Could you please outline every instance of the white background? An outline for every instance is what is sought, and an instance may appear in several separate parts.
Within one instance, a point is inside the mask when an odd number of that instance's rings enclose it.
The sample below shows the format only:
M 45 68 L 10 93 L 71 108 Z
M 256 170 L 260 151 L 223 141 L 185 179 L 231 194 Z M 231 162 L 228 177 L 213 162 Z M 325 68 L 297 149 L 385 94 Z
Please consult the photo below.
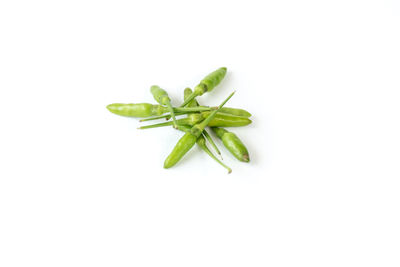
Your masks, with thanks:
M 308 266 L 400 266 L 400 261 L 400 144 L 399 107 L 400 71 L 400 4 L 395 0 L 295 1 L 80 1 L 2 1 L 0 5 L 0 247 L 0 266 Z M 228 67 L 228 74 L 220 87 L 198 99 L 202 104 L 217 105 L 233 90 L 238 91 L 227 105 L 248 109 L 254 116 L 251 126 L 233 130 L 247 145 L 251 158 L 251 164 L 239 163 L 223 149 L 225 162 L 234 169 L 230 175 L 196 147 L 173 169 L 162 169 L 164 160 L 182 134 L 169 128 L 140 131 L 137 119 L 119 117 L 108 112 L 104 106 L 114 102 L 154 102 L 148 88 L 155 83 L 168 90 L 175 105 L 181 103 L 183 88 L 194 85 L 205 75 L 222 65 Z

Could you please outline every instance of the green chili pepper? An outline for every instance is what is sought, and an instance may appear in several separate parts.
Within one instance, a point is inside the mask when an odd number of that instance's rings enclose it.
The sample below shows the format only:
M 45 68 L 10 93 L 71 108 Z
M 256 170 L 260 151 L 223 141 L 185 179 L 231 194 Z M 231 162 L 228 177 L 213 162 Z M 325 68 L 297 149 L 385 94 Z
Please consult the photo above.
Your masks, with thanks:
M 213 72 L 208 75 L 194 88 L 194 92 L 186 99 L 185 100 L 181 106 L 181 107 L 185 106 L 193 99 L 198 96 L 202 96 L 205 92 L 209 92 L 213 90 L 222 80 L 225 76 L 227 69 L 226 67 L 222 67 Z
M 219 149 L 212 138 L 210 134 L 205 130 L 204 129 L 203 134 L 204 136 L 212 146 L 216 153 L 222 157 Z M 184 100 L 189 97 L 192 93 L 193 91 L 189 88 L 185 88 L 184 93 Z M 199 105 L 195 98 L 193 100 L 188 103 L 187 107 L 195 107 L 199 106 Z
M 226 107 L 225 107 L 221 109 L 219 113 L 224 113 L 237 116 L 246 117 L 250 117 L 253 115 L 247 111 L 243 109 L 234 108 Z
M 196 142 L 197 138 L 201 135 L 203 130 L 207 126 L 217 113 L 219 109 L 223 107 L 228 100 L 233 96 L 234 92 L 228 97 L 224 100 L 218 108 L 218 109 L 213 111 L 206 119 L 199 123 L 193 126 L 190 130 L 190 132 L 185 133 L 185 135 L 180 139 L 176 145 L 173 150 L 166 159 L 164 163 L 164 168 L 169 168 L 175 165 L 193 146 Z
M 204 151 L 213 159 L 222 166 L 228 170 L 228 173 L 232 173 L 232 169 L 219 160 L 209 149 L 206 144 L 206 141 L 203 135 L 201 135 L 197 140 L 196 142 L 199 147 Z M 185 132 L 190 132 L 190 126 L 184 125 L 178 125 L 178 129 Z M 204 132 L 203 133 L 204 135 Z
M 166 91 L 158 86 L 157 85 L 153 85 L 150 90 L 154 98 L 159 104 L 167 106 L 168 109 L 173 120 L 173 124 L 174 128 L 177 128 L 177 125 L 175 116 L 174 111 L 171 104 L 171 100 L 168 95 Z
M 248 125 L 252 122 L 250 119 L 243 117 L 226 114 L 218 112 L 215 116 L 210 122 L 208 126 L 213 127 L 239 127 Z M 176 120 L 178 125 L 190 125 L 192 126 L 202 121 L 208 117 L 212 113 L 208 112 L 202 112 L 200 113 L 193 113 L 189 114 L 187 118 L 180 119 Z M 163 123 L 153 124 L 139 127 L 139 129 L 147 129 L 161 127 L 168 126 L 172 125 L 172 122 L 165 122 Z
M 210 123 L 209 126 L 212 127 L 239 127 L 248 125 L 252 123 L 252 122 L 249 118 L 238 116 L 228 114 L 219 112 L 218 113 Z M 196 118 L 200 113 L 203 118 L 207 118 L 211 113 L 207 111 L 203 112 L 190 114 L 187 116 L 193 119 L 191 120 L 200 119 Z
M 153 105 L 148 103 L 128 104 L 118 103 L 114 103 L 107 106 L 107 109 L 111 112 L 115 114 L 124 116 L 133 117 L 146 117 L 160 115 L 168 111 L 167 110 L 166 108 L 160 105 Z
M 239 160 L 244 162 L 248 162 L 250 161 L 249 154 L 247 149 L 240 139 L 233 133 L 226 130 L 222 128 L 213 127 L 212 129 L 216 134 L 222 141 L 225 147 Z
M 168 108 L 160 105 L 154 105 L 147 103 L 142 103 L 134 104 L 114 103 L 107 106 L 108 110 L 113 113 L 119 115 L 131 117 L 142 117 L 158 116 L 170 111 Z M 186 107 L 184 108 L 173 108 L 174 112 L 181 114 L 191 113 L 192 112 L 207 111 L 214 110 L 215 107 L 210 108 L 204 107 Z

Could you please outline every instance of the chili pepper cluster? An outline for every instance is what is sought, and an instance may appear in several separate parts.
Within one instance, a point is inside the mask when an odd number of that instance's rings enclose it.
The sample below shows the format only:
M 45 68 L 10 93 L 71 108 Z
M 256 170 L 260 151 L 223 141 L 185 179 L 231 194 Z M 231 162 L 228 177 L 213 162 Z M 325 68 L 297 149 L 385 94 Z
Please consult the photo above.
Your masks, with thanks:
M 226 165 L 218 158 L 213 153 L 207 146 L 207 142 L 211 145 L 214 151 L 221 157 L 221 152 L 208 132 L 206 128 L 210 128 L 222 142 L 226 149 L 241 162 L 250 162 L 249 152 L 238 136 L 222 127 L 239 127 L 249 125 L 252 121 L 248 118 L 252 115 L 244 109 L 223 107 L 236 92 L 231 93 L 218 107 L 200 106 L 195 97 L 211 91 L 222 81 L 226 74 L 227 68 L 223 67 L 207 75 L 192 91 L 189 87 L 184 90 L 184 102 L 178 107 L 173 107 L 167 92 L 156 85 L 151 86 L 150 90 L 154 98 L 158 104 L 142 103 L 133 104 L 115 103 L 108 105 L 107 108 L 112 113 L 123 116 L 141 118 L 140 122 L 162 119 L 166 119 L 167 122 L 163 122 L 139 127 L 139 129 L 147 129 L 159 127 L 170 126 L 184 133 L 164 162 L 164 168 L 170 168 L 177 164 L 182 157 L 196 144 L 213 159 L 231 173 L 231 168 Z M 177 116 L 187 116 L 183 118 L 176 119 Z M 172 117 L 172 122 L 168 120 Z

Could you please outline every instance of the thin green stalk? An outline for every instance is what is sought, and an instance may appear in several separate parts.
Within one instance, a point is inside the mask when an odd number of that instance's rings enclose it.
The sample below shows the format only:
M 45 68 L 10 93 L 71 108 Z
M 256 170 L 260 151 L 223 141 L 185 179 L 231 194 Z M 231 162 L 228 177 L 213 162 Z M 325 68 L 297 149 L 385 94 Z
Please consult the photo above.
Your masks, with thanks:
M 220 104 L 216 110 L 212 111 L 208 117 L 201 122 L 192 127 L 191 132 L 193 135 L 198 136 L 200 135 L 199 132 L 201 133 L 207 126 L 210 122 L 210 121 L 214 119 L 215 116 L 219 111 L 229 100 L 235 93 L 235 91 L 234 91 Z
M 221 156 L 222 159 L 221 153 L 211 136 L 206 130 L 203 130 L 203 134 L 204 136 L 213 148 L 217 154 Z
M 211 111 L 215 110 L 219 107 L 202 107 L 198 106 L 200 107 L 184 107 L 174 108 L 172 109 L 176 112 L 194 112 Z
M 219 160 L 209 149 L 206 145 L 205 142 L 205 140 L 203 136 L 200 136 L 196 142 L 203 150 L 204 151 L 213 159 L 222 166 L 228 170 L 228 173 L 231 173 L 232 171 L 232 169 Z
M 166 114 L 168 115 L 164 115 L 156 116 L 152 117 L 139 120 L 139 122 L 149 121 L 154 120 L 165 118 L 170 118 L 170 114 Z M 189 113 L 175 113 L 175 116 L 178 116 L 187 114 Z
M 177 126 L 177 122 L 173 108 L 170 102 L 169 101 L 165 103 L 171 115 L 173 120 L 173 124 L 174 128 L 176 128 L 177 130 L 178 124 Z
M 154 124 L 143 126 L 138 127 L 138 129 L 148 129 L 162 127 L 173 125 L 174 124 L 170 121 L 167 122 Z M 179 128 L 179 126 L 180 120 L 177 120 L 177 124 Z

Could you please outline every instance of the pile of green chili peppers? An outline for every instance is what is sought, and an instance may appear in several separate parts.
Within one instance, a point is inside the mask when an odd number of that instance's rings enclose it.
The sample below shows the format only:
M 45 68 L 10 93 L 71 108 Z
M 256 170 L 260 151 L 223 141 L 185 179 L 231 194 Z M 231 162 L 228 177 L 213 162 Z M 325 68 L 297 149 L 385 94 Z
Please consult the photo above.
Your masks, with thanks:
M 221 127 L 236 127 L 245 126 L 253 122 L 248 118 L 252 115 L 247 111 L 243 109 L 224 107 L 225 103 L 232 97 L 235 92 L 231 93 L 218 107 L 200 106 L 195 98 L 213 90 L 222 81 L 226 74 L 227 69 L 222 67 L 209 74 L 195 87 L 193 91 L 189 88 L 184 89 L 184 102 L 178 107 L 172 106 L 168 93 L 157 85 L 151 86 L 150 90 L 154 98 L 158 104 L 141 103 L 133 104 L 114 103 L 107 106 L 107 109 L 111 112 L 118 115 L 130 117 L 143 118 L 140 122 L 161 119 L 169 120 L 172 117 L 172 121 L 163 122 L 139 127 L 139 129 L 146 129 L 159 127 L 170 126 L 184 132 L 184 134 L 175 146 L 164 162 L 164 168 L 170 168 L 177 164 L 184 155 L 196 144 L 213 159 L 226 169 L 231 173 L 231 168 L 226 165 L 211 152 L 207 145 L 207 141 L 216 153 L 221 157 L 221 152 L 206 129 L 208 127 L 213 131 L 230 153 L 240 161 L 245 162 L 250 162 L 249 152 L 241 140 L 233 133 Z M 176 116 L 187 116 L 183 118 L 177 119 Z

